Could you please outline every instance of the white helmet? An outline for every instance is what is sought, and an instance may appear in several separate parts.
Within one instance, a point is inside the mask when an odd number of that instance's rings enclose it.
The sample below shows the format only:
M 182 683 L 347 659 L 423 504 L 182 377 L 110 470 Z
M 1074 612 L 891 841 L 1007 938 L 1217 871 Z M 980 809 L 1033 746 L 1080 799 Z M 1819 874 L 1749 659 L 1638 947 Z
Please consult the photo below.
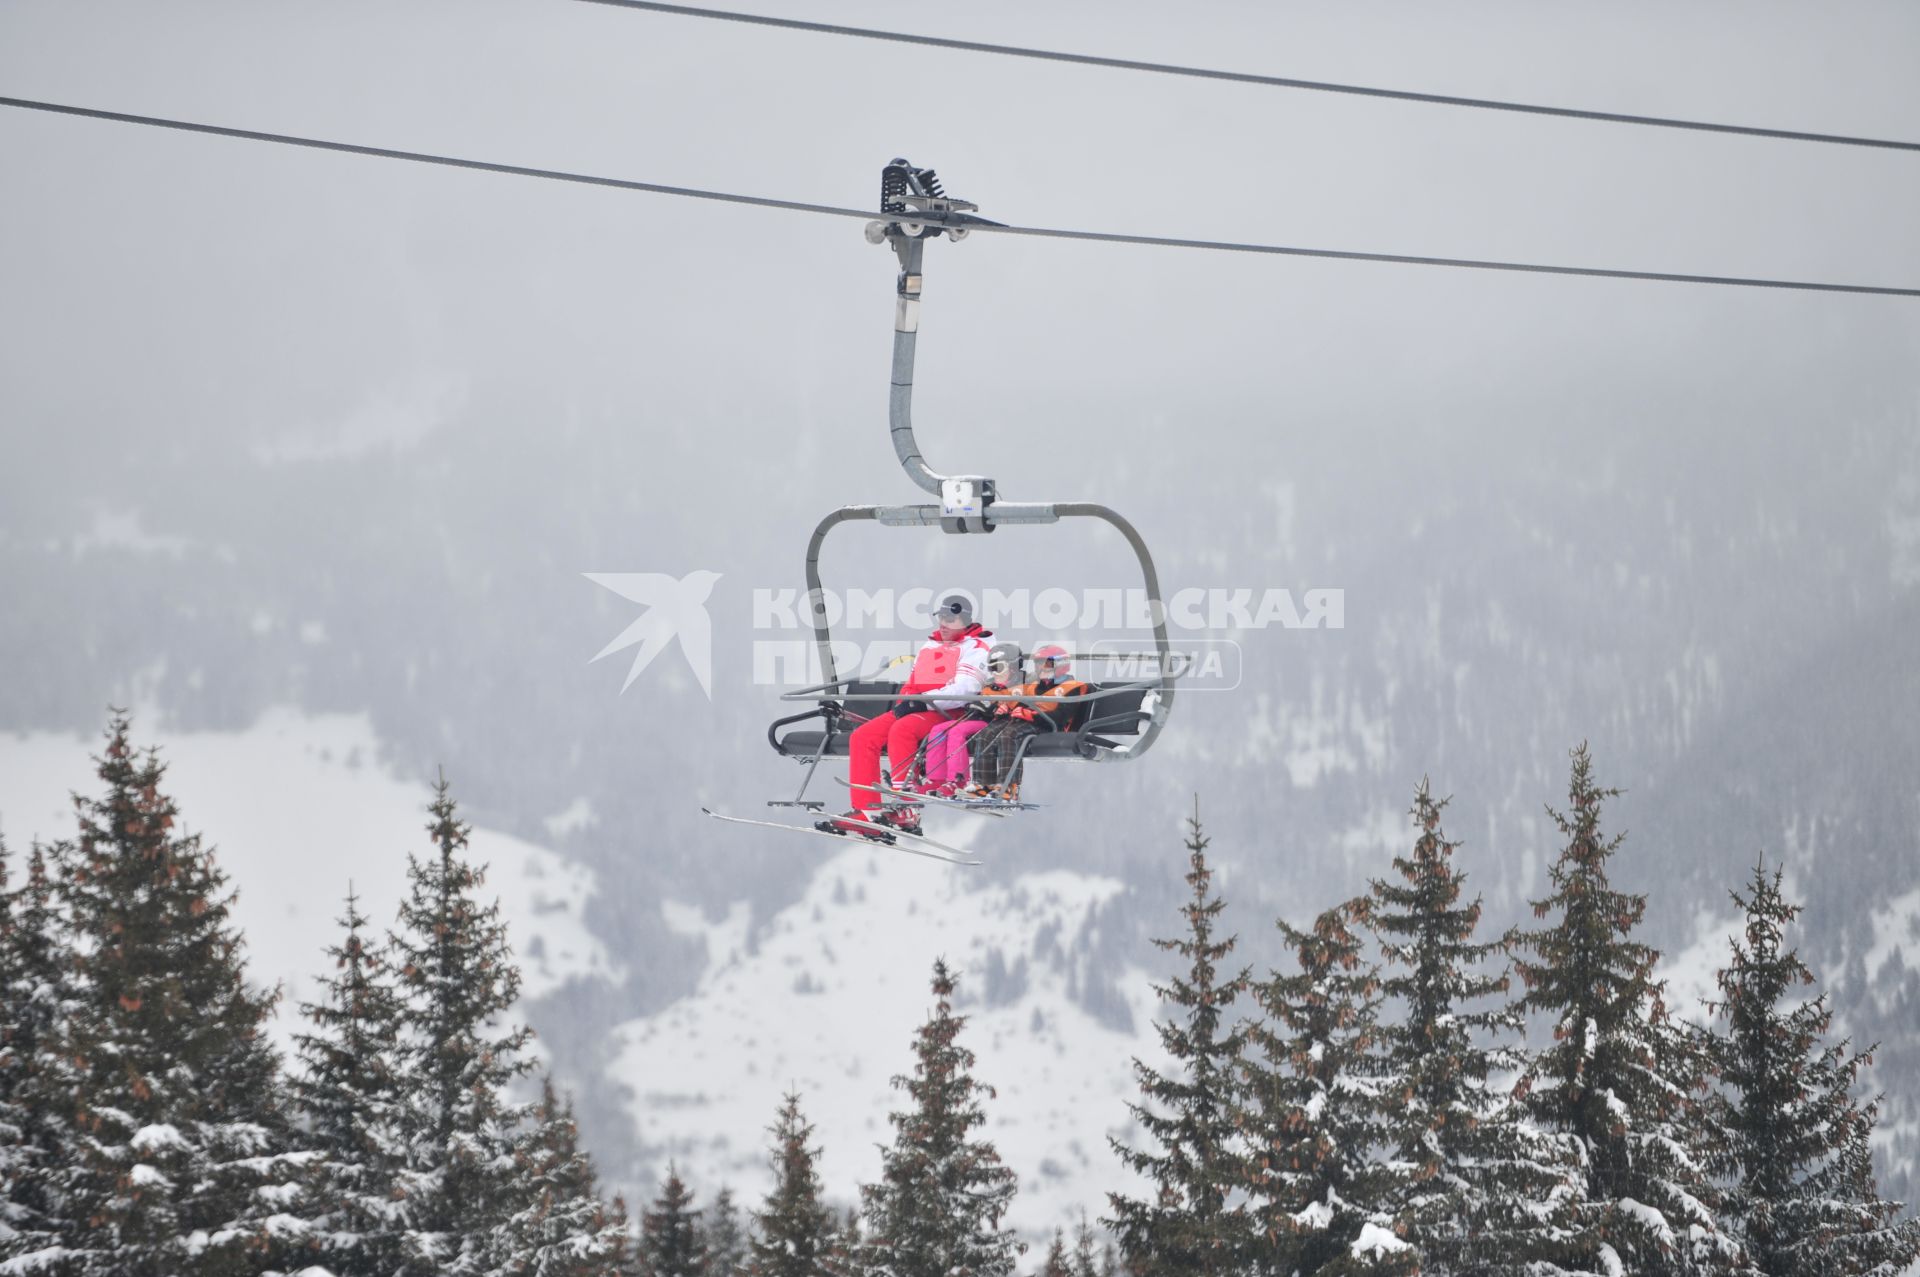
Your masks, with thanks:
M 1004 672 L 1009 683 L 1023 671 L 1024 659 L 1018 644 L 1011 642 L 996 643 L 989 651 L 988 658 L 989 671 L 997 678 Z

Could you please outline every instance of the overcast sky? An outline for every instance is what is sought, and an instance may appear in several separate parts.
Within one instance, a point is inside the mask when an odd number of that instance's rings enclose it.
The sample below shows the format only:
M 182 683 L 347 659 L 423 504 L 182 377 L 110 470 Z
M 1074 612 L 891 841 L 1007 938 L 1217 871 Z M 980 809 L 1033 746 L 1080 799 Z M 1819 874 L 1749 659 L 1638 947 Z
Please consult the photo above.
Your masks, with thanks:
M 896 152 L 935 167 L 989 216 L 1028 224 L 1654 269 L 1920 285 L 1920 156 L 1638 129 L 1040 64 L 625 11 L 581 3 L 110 4 L 11 0 L 0 17 L 0 81 L 10 95 L 679 184 L 858 206 L 872 202 L 878 166 Z M 816 414 L 870 391 L 886 340 L 890 267 L 850 223 L 297 151 L 0 110 L 10 193 L 0 209 L 0 326 L 9 442 L 31 458 L 140 416 L 166 430 L 246 442 L 349 416 L 375 398 L 431 404 L 436 388 L 508 366 L 571 392 L 715 401 L 764 419 L 768 399 Z M 1468 423 L 1490 380 L 1508 394 L 1580 380 L 1596 366 L 1685 380 L 1693 368 L 1733 381 L 1743 361 L 1867 359 L 1910 385 L 1920 310 L 1912 301 L 1794 296 L 976 238 L 931 260 L 923 385 L 991 451 L 1008 400 L 1069 403 L 1104 421 L 1126 403 L 1279 398 L 1302 415 L 1361 404 L 1404 415 L 1411 397 Z M 1909 5 L 1312 5 L 982 4 L 960 8 L 820 0 L 803 11 L 819 19 L 1303 77 L 1867 135 L 1920 136 L 1920 11 Z M 884 474 L 889 453 L 869 447 L 858 464 Z M 937 467 L 950 446 L 935 427 L 925 442 Z
M 614 713 L 620 672 L 584 662 L 623 622 L 580 572 L 716 569 L 735 587 L 795 584 L 805 529 L 835 504 L 914 499 L 883 438 L 894 263 L 854 222 L 471 173 L 0 109 L 7 178 L 0 222 L 0 534 L 74 533 L 133 508 L 149 534 L 244 546 L 263 532 L 257 467 L 390 445 L 403 457 L 447 459 L 490 521 L 449 571 L 486 576 L 511 537 L 546 537 L 545 580 L 498 600 L 498 615 L 569 626 L 552 675 Z M 129 4 L 11 0 L 0 12 L 0 91 L 7 95 L 590 173 L 844 205 L 871 204 L 881 163 L 902 153 L 1001 221 L 1391 252 L 1920 286 L 1920 155 L 1634 128 L 1077 68 L 664 16 L 563 0 L 505 2 Z M 996 475 L 1008 499 L 1100 498 L 1141 523 L 1173 584 L 1398 587 L 1331 553 L 1377 516 L 1376 556 L 1420 548 L 1421 519 L 1364 476 L 1413 455 L 1526 483 L 1537 463 L 1580 466 L 1683 503 L 1751 491 L 1759 515 L 1805 500 L 1815 521 L 1878 497 L 1849 470 L 1817 492 L 1796 481 L 1843 428 L 1913 431 L 1920 418 L 1920 301 L 1567 279 L 978 236 L 930 248 L 916 415 L 933 466 Z M 1371 85 L 1877 136 L 1920 138 L 1920 9 L 1904 4 L 1306 5 L 982 4 L 960 8 L 820 0 L 794 12 L 837 22 Z M 387 491 L 354 474 L 280 571 L 367 570 L 327 555 L 353 537 L 453 541 L 451 523 L 416 527 Z M 1265 580 L 1270 563 L 1228 559 L 1270 515 L 1278 482 L 1328 493 L 1290 533 L 1329 574 Z M 573 512 L 592 532 L 566 540 L 528 512 Z M 893 567 L 875 567 L 868 585 L 913 584 Z M 1481 500 L 1459 484 L 1433 499 Z
M 917 500 L 884 437 L 895 264 L 853 221 L 434 168 L 0 108 L 0 670 L 0 727 L 97 732 L 103 705 L 165 675 L 173 719 L 140 732 L 245 727 L 269 704 L 368 714 L 397 771 L 421 780 L 443 765 L 482 824 L 543 839 L 543 818 L 587 801 L 601 822 L 555 843 L 600 875 L 600 935 L 633 969 L 626 1012 L 668 995 L 687 958 L 635 902 L 655 895 L 721 906 L 778 874 L 792 900 L 810 861 L 702 818 L 701 802 L 747 811 L 794 776 L 760 741 L 778 701 L 743 679 L 750 587 L 797 587 L 807 530 L 836 505 Z M 1833 819 L 1866 893 L 1911 885 L 1910 588 L 1920 565 L 1920 300 L 1544 277 L 981 236 L 929 247 L 915 414 L 933 468 L 994 475 L 1005 498 L 1102 500 L 1141 526 L 1169 587 L 1343 587 L 1345 632 L 1257 635 L 1243 696 L 1186 696 L 1148 764 L 1048 774 L 1050 815 L 1002 837 L 1006 866 L 1078 864 L 1180 889 L 1153 841 L 1202 789 L 1223 858 L 1258 866 L 1238 882 L 1274 894 L 1349 891 L 1428 769 L 1508 908 L 1545 872 L 1539 805 L 1562 787 L 1567 746 L 1590 736 L 1657 883 L 1674 932 L 1764 850 Z M 229 3 L 0 0 L 0 95 L 830 205 L 871 205 L 890 156 L 937 167 L 949 190 L 1006 223 L 1398 253 L 1920 287 L 1920 155 L 1508 115 L 926 50 L 552 0 L 233 0 Z M 799 0 L 779 11 L 824 21 L 1310 79 L 1807 130 L 1920 140 L 1920 5 L 1905 3 L 1366 4 Z M 858 586 L 1126 584 L 1132 564 L 1061 528 L 919 540 L 864 527 L 836 538 L 829 579 Z M 588 660 L 635 612 L 582 573 L 720 571 L 712 703 L 670 653 L 624 696 L 625 659 Z M 1836 937 L 1861 908 L 1825 911 Z

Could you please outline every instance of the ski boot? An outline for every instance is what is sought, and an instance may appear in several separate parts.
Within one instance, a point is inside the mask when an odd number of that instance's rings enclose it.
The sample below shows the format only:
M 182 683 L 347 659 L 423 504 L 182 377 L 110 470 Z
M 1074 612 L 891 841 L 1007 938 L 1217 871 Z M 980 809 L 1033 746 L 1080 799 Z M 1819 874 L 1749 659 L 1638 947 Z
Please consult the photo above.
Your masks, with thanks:
M 901 833 L 916 836 L 922 833 L 921 821 L 918 809 L 910 805 L 902 804 L 895 806 L 889 806 L 873 817 L 874 823 L 886 826 Z
M 871 841 L 889 843 L 893 841 L 891 834 L 873 826 L 886 823 L 884 813 L 876 813 L 856 808 L 843 813 L 838 817 L 817 821 L 814 826 L 818 831 L 840 835 L 855 835 Z

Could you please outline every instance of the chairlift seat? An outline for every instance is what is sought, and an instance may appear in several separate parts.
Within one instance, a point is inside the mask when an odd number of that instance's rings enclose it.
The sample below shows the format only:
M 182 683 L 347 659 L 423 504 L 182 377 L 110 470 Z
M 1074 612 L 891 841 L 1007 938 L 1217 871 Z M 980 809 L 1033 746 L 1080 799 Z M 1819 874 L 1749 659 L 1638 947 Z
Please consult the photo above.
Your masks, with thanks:
M 1030 739 L 1025 756 L 1027 760 L 1092 758 L 1096 749 L 1118 747 L 1121 738 L 1139 736 L 1148 716 L 1143 705 L 1151 686 L 1142 685 L 1086 702 L 1078 708 L 1078 726 L 1071 730 L 1043 731 Z M 866 718 L 887 710 L 888 702 L 855 700 L 845 703 L 833 702 L 777 721 L 769 728 L 768 741 L 778 753 L 795 759 L 847 757 L 851 732 Z M 848 686 L 848 694 L 898 695 L 900 685 L 888 682 L 857 682 Z M 824 721 L 835 721 L 837 710 L 837 724 L 831 733 L 819 725 Z M 1090 684 L 1090 693 L 1101 691 L 1101 684 Z

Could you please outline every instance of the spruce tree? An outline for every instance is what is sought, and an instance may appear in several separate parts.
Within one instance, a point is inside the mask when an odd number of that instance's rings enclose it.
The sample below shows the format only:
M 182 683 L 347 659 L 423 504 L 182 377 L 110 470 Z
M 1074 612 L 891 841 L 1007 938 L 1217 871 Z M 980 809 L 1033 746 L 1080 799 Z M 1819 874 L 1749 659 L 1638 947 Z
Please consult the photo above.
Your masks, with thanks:
M 1770 874 L 1758 863 L 1745 895 L 1732 894 L 1746 918 L 1745 941 L 1733 940 L 1730 964 L 1717 975 L 1723 997 L 1714 1008 L 1722 1025 L 1712 1041 L 1724 1088 L 1715 1119 L 1728 1135 L 1720 1169 L 1731 1184 L 1722 1212 L 1729 1229 L 1744 1245 L 1752 1269 L 1766 1277 L 1843 1277 L 1902 1272 L 1920 1259 L 1920 1221 L 1900 1218 L 1900 1204 L 1881 1200 L 1874 1185 L 1869 1142 L 1877 1114 L 1877 1102 L 1859 1103 L 1852 1095 L 1871 1052 L 1850 1052 L 1846 1042 L 1826 1043 L 1832 1019 L 1825 992 L 1807 1001 L 1794 996 L 1815 979 L 1783 935 L 1801 910 L 1785 899 L 1780 869 Z
M 834 1215 L 821 1199 L 822 1187 L 817 1169 L 818 1149 L 811 1144 L 814 1127 L 801 1117 L 798 1094 L 788 1092 L 770 1132 L 774 1143 L 770 1153 L 775 1182 L 755 1217 L 757 1236 L 751 1240 L 748 1264 L 753 1277 L 820 1277 L 829 1271 L 835 1239 Z
M 542 1078 L 542 1096 L 518 1142 L 515 1156 L 516 1170 L 510 1196 L 516 1206 L 500 1228 L 491 1272 L 499 1277 L 622 1277 L 626 1269 L 628 1229 L 623 1206 L 610 1207 L 601 1199 L 593 1162 L 579 1146 L 577 1127 L 570 1103 L 558 1099 L 550 1078 Z
M 71 993 L 68 971 L 71 962 L 64 919 L 59 915 L 45 850 L 36 842 L 31 849 L 25 883 L 11 890 L 4 842 L 0 842 L 0 1194 L 0 1258 L 42 1252 L 59 1244 L 59 1231 L 54 1202 L 49 1195 L 48 1172 L 68 1159 L 70 1129 L 59 1112 L 61 1066 L 50 1053 Z
M 165 770 L 154 750 L 136 758 L 126 717 L 116 711 L 97 767 L 105 791 L 98 797 L 75 796 L 80 833 L 59 889 L 75 934 L 72 1014 L 55 1028 L 52 1055 L 63 1063 L 61 1111 L 72 1116 L 74 1142 L 47 1180 L 61 1215 L 62 1272 L 80 1277 L 166 1277 L 190 1271 L 201 1277 L 256 1273 L 276 1264 L 279 1245 L 305 1231 L 285 1210 L 299 1198 L 295 1182 L 306 1155 L 291 1153 L 277 1085 L 277 1060 L 263 1034 L 278 994 L 256 993 L 246 982 L 243 940 L 231 921 L 227 881 L 197 837 L 172 833 L 179 812 L 160 788 Z
M 651 1209 L 643 1215 L 638 1270 L 640 1277 L 702 1277 L 706 1263 L 698 1209 L 694 1208 L 691 1192 L 670 1162 L 668 1177 Z
M 850 1205 L 833 1237 L 823 1268 L 831 1277 L 866 1277 L 864 1262 L 864 1238 L 860 1206 Z
M 895 1139 L 884 1150 L 880 1182 L 861 1187 L 867 1230 L 859 1255 L 864 1269 L 877 1277 L 1008 1277 L 1023 1247 L 1002 1222 L 1017 1190 L 1015 1173 L 1003 1164 L 993 1144 L 975 1135 L 986 1120 L 981 1098 L 993 1092 L 973 1077 L 974 1054 L 957 1041 L 967 1018 L 953 1014 L 954 976 L 942 959 L 934 964 L 932 982 L 935 1009 L 916 1035 L 914 1073 L 892 1078 L 893 1087 L 906 1091 L 910 1107 L 889 1114 Z
M 1447 840 L 1440 821 L 1448 799 L 1435 799 L 1423 777 L 1410 812 L 1418 834 L 1411 852 L 1392 861 L 1399 881 L 1376 879 L 1359 907 L 1389 966 L 1381 991 L 1401 1014 L 1387 1016 L 1376 1029 L 1384 1108 L 1383 1135 L 1388 1160 L 1397 1166 L 1385 1207 L 1405 1226 L 1427 1273 L 1519 1271 L 1518 1257 L 1548 1248 L 1561 1238 L 1554 1215 L 1565 1211 L 1575 1169 L 1558 1144 L 1525 1124 L 1501 1079 L 1519 1069 L 1522 1055 L 1510 1044 L 1525 1029 L 1517 1008 L 1485 1001 L 1509 991 L 1507 973 L 1479 969 L 1505 957 L 1505 940 L 1473 941 L 1481 916 L 1481 900 L 1462 901 L 1465 876 L 1453 867 L 1457 843 Z
M 1245 1039 L 1243 1030 L 1225 1018 L 1249 980 L 1247 970 L 1223 974 L 1218 966 L 1234 951 L 1235 937 L 1215 939 L 1214 928 L 1225 901 L 1211 894 L 1211 872 L 1196 802 L 1187 837 L 1189 898 L 1182 908 L 1186 934 L 1152 943 L 1186 962 L 1185 972 L 1154 988 L 1174 1018 L 1155 1024 L 1163 1048 L 1178 1064 L 1178 1072 L 1167 1076 L 1136 1058 L 1132 1067 L 1143 1098 L 1127 1107 L 1152 1144 L 1138 1149 L 1109 1136 L 1109 1143 L 1125 1165 L 1151 1182 L 1144 1198 L 1110 1193 L 1108 1225 L 1118 1233 L 1122 1250 L 1133 1270 L 1145 1274 L 1232 1272 L 1242 1261 L 1249 1243 L 1246 1215 L 1234 1197 L 1243 1182 L 1234 1097 L 1237 1062 Z
M 1040 1277 L 1073 1277 L 1073 1269 L 1067 1248 L 1063 1229 L 1056 1227 L 1054 1235 L 1043 1261 L 1040 1272 Z
M 27 1177 L 38 1151 L 28 1130 L 27 1110 L 19 1094 L 32 1060 L 31 1054 L 23 1063 L 16 1040 L 15 1008 L 25 1003 L 23 978 L 17 973 L 15 895 L 9 888 L 8 861 L 4 838 L 0 836 L 0 1016 L 0 1107 L 0 1191 L 0 1258 L 12 1253 L 25 1229 L 32 1248 L 39 1249 L 36 1213 L 19 1200 L 28 1186 Z
M 703 1271 L 706 1277 L 737 1277 L 744 1269 L 748 1258 L 749 1242 L 730 1188 L 722 1186 L 703 1215 L 702 1235 L 705 1258 Z
M 1402 1274 L 1417 1271 L 1416 1254 L 1396 1230 L 1391 1210 L 1410 1180 L 1410 1165 L 1380 1156 L 1387 1135 L 1376 1041 L 1381 982 L 1351 924 L 1361 906 L 1353 901 L 1321 913 L 1309 934 L 1275 922 L 1299 962 L 1296 974 L 1274 973 L 1251 988 L 1263 1018 L 1250 1028 L 1251 1053 L 1244 1066 L 1243 1121 L 1253 1139 L 1249 1180 L 1256 1240 L 1250 1259 L 1261 1272 L 1288 1274 Z
M 1618 892 L 1610 885 L 1606 866 L 1625 836 L 1606 837 L 1600 828 L 1603 803 L 1620 792 L 1597 785 L 1584 744 L 1572 752 L 1568 813 L 1547 809 L 1567 842 L 1551 870 L 1552 894 L 1533 905 L 1548 926 L 1516 936 L 1517 949 L 1533 956 L 1515 961 L 1526 988 L 1517 1008 L 1552 1019 L 1553 1044 L 1530 1060 L 1517 1088 L 1533 1118 L 1548 1130 L 1568 1137 L 1583 1167 L 1582 1199 L 1570 1210 L 1568 1235 L 1532 1258 L 1570 1268 L 1626 1271 L 1651 1277 L 1721 1271 L 1733 1261 L 1734 1249 L 1715 1227 L 1716 1192 L 1708 1178 L 1704 1094 L 1709 1067 L 1699 1035 L 1669 1016 L 1653 973 L 1660 954 L 1630 935 L 1643 918 L 1646 897 Z
M 399 1069 L 399 1040 L 403 1009 L 384 956 L 366 942 L 367 918 L 358 911 L 358 899 L 349 888 L 340 941 L 325 950 L 333 960 L 333 974 L 321 977 L 322 999 L 300 1006 L 309 1029 L 295 1036 L 296 1069 L 290 1086 L 305 1127 L 307 1146 L 321 1155 L 308 1177 L 307 1209 L 316 1261 L 341 1277 L 384 1277 L 400 1266 L 404 1216 L 396 1189 L 405 1164 L 403 1087 Z
M 1092 1231 L 1092 1226 L 1087 1219 L 1087 1212 L 1083 1210 L 1079 1224 L 1073 1231 L 1073 1277 L 1101 1277 L 1114 1269 L 1114 1242 L 1107 1242 L 1104 1247 Z
M 527 1112 L 509 1100 L 508 1087 L 534 1067 L 526 1052 L 532 1031 L 501 1022 L 517 998 L 521 978 L 512 958 L 497 902 L 482 906 L 477 898 L 485 873 L 463 855 L 469 832 L 442 776 L 430 807 L 433 854 L 426 860 L 408 855 L 409 894 L 389 942 L 407 1000 L 400 1058 L 405 1105 L 400 1118 L 407 1164 L 399 1176 L 406 1209 L 402 1245 L 408 1277 L 464 1277 L 485 1272 L 494 1236 L 517 1206 L 511 1190 L 517 1131 Z
M 1076 1231 L 1071 1263 L 1072 1277 L 1100 1277 L 1101 1272 L 1100 1261 L 1096 1251 L 1097 1239 L 1083 1209 Z

